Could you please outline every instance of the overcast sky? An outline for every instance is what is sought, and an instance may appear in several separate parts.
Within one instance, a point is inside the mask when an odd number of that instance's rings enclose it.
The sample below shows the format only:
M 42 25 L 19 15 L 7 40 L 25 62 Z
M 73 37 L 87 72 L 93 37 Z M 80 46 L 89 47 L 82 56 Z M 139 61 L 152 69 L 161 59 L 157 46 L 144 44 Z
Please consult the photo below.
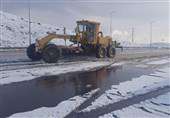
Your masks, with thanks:
M 169 19 L 169 14 L 170 16 L 169 10 L 170 4 L 169 0 L 147 0 L 149 1 L 141 0 L 30 0 L 31 8 L 31 17 L 32 21 L 40 22 L 42 23 L 51 24 L 60 27 L 65 26 L 69 29 L 74 29 L 76 20 L 84 19 L 95 20 L 102 23 L 101 29 L 105 34 L 109 35 L 110 15 L 112 11 L 112 20 L 113 34 L 118 35 L 113 37 L 121 40 L 131 40 L 131 30 L 134 26 L 134 36 L 135 42 L 140 43 L 149 43 L 150 35 L 150 22 L 153 22 L 153 42 L 168 42 L 170 39 L 169 32 L 170 34 L 169 26 L 170 28 Z M 7 12 L 18 15 L 23 17 L 28 18 L 28 0 L 1 0 L 1 11 Z

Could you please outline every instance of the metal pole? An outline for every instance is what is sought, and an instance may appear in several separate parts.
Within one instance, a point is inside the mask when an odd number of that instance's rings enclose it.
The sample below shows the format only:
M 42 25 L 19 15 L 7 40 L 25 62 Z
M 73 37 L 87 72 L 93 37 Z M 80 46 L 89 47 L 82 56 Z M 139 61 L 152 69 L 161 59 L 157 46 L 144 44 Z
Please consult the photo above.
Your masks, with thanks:
M 152 21 L 150 24 L 150 49 L 152 46 Z
M 31 13 L 30 4 L 30 0 L 29 1 L 29 46 L 31 43 Z
M 152 48 L 152 44 L 153 32 L 153 25 L 154 21 L 151 21 L 150 24 L 150 48 Z
M 112 38 L 112 11 L 110 14 L 110 35 Z
M 110 35 L 112 38 L 112 29 L 113 31 L 112 26 L 112 16 L 114 12 L 115 14 L 115 11 L 111 11 L 113 12 L 110 12 Z
M 0 6 L 1 10 L 0 8 L 1 12 L 3 9 L 2 3 L 3 5 L 2 0 L 0 0 Z M 2 35 L 0 35 L 0 46 L 2 46 Z M 2 34 L 2 27 L 0 27 L 1 29 L 0 30 L 0 34 Z M 2 16 L 0 16 L 0 22 L 2 22 Z
M 64 27 L 63 30 L 65 37 L 64 36 L 65 43 L 65 47 L 66 45 L 66 27 Z
M 134 27 L 132 27 L 132 43 L 134 43 Z

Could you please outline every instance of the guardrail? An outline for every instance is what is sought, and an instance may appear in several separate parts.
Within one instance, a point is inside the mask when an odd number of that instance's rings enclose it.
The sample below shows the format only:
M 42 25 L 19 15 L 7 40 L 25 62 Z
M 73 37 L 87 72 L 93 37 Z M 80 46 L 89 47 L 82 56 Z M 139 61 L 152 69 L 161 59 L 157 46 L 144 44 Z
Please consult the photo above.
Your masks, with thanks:
M 7 51 L 13 51 L 22 50 L 26 50 L 27 47 L 0 47 L 0 52 Z

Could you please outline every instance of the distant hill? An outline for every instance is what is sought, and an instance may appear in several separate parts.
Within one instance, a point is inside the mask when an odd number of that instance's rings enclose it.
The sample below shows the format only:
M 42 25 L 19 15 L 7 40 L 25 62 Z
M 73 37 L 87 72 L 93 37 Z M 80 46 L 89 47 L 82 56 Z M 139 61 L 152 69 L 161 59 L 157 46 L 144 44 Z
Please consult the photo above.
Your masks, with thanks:
M 29 37 L 28 33 L 29 29 L 29 24 L 28 20 L 22 17 L 7 13 L 0 11 L 0 19 L 1 17 L 0 24 L 0 47 L 25 47 L 29 45 Z M 47 35 L 46 32 L 50 32 L 63 33 L 63 29 L 61 28 L 56 27 L 52 25 L 44 24 L 33 22 L 31 24 L 31 32 L 32 32 L 31 36 L 32 42 L 35 42 L 35 39 L 42 37 L 46 35 Z M 60 40 L 60 42 L 58 40 L 58 43 L 63 43 L 64 42 Z

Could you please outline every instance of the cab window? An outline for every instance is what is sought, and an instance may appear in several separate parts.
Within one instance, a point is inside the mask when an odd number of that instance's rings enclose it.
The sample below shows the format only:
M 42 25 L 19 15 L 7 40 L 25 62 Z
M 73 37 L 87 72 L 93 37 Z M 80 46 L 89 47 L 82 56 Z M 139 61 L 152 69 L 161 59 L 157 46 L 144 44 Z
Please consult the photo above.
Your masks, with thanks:
M 79 32 L 83 32 L 83 28 L 84 30 L 83 26 L 84 25 L 78 25 Z

